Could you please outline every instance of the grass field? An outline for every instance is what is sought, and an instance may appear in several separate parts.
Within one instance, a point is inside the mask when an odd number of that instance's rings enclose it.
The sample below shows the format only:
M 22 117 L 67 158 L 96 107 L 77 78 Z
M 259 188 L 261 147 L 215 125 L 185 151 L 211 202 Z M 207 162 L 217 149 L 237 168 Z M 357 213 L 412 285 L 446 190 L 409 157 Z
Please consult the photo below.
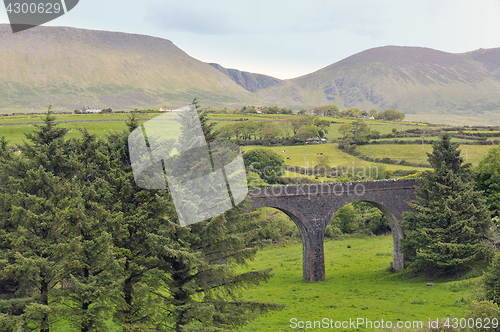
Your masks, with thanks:
M 370 145 L 358 146 L 357 150 L 363 154 L 375 158 L 385 158 L 387 157 L 396 160 L 404 160 L 417 163 L 428 163 L 426 153 L 432 153 L 432 145 L 424 145 L 425 153 L 423 150 L 421 145 L 409 144 L 405 145 L 399 144 L 381 144 L 379 145 Z M 466 149 L 464 145 L 460 145 L 461 155 L 464 160 L 472 163 L 474 167 L 478 165 L 479 161 L 486 155 L 492 146 L 488 145 L 469 145 Z
M 124 121 L 115 121 L 111 122 L 89 122 L 67 123 L 63 123 L 59 124 L 59 127 L 68 128 L 69 131 L 66 137 L 71 138 L 81 137 L 78 128 L 87 128 L 89 133 L 98 135 L 100 137 L 104 137 L 108 134 L 114 131 L 116 132 L 120 132 L 128 129 Z M 9 145 L 20 145 L 25 139 L 24 132 L 30 132 L 36 130 L 35 125 L 21 125 L 17 126 L 0 126 L 0 137 L 3 135 L 9 141 Z M 146 121 L 141 121 L 142 123 Z
M 422 321 L 427 324 L 429 318 L 463 317 L 467 301 L 472 291 L 474 279 L 459 281 L 433 281 L 434 287 L 425 286 L 428 280 L 421 278 L 412 278 L 403 274 L 390 272 L 389 267 L 392 257 L 392 236 L 386 236 L 325 241 L 325 257 L 326 281 L 310 283 L 302 280 L 302 244 L 270 247 L 258 252 L 256 260 L 249 264 L 250 269 L 260 269 L 273 268 L 274 277 L 264 286 L 252 288 L 244 291 L 244 298 L 248 300 L 276 302 L 287 305 L 285 309 L 257 319 L 242 330 L 246 332 L 283 331 L 298 331 L 290 327 L 290 319 L 295 318 L 300 321 L 312 321 L 327 318 L 342 321 L 359 318 L 364 318 L 374 321 Z M 302 331 L 322 331 L 326 329 L 306 329 Z
M 317 144 L 294 146 L 265 147 L 259 146 L 243 146 L 241 150 L 246 151 L 258 148 L 263 148 L 272 150 L 285 158 L 285 164 L 294 166 L 303 167 L 307 164 L 308 168 L 314 167 L 317 163 L 318 154 L 321 153 L 330 157 L 329 162 L 330 166 L 334 167 L 343 166 L 344 170 L 347 166 L 351 167 L 353 166 L 357 167 L 361 166 L 367 168 L 371 166 L 382 166 L 387 170 L 424 170 L 427 168 L 422 168 L 410 166 L 382 164 L 380 163 L 367 162 L 356 157 L 350 155 L 338 149 L 338 143 L 329 143 L 325 144 Z M 419 145 L 409 145 L 413 147 L 422 147 Z M 430 152 L 431 147 L 429 146 L 427 148 Z M 286 158 L 290 156 L 290 160 Z M 399 145 L 404 147 L 406 145 Z
M 104 120 L 121 119 L 126 120 L 130 114 L 128 113 L 112 113 L 110 114 L 104 113 L 102 114 L 55 114 L 56 121 L 95 120 Z M 40 115 L 28 115 L 16 116 L 0 117 L 0 123 L 11 123 L 34 122 L 43 122 L 42 117 L 45 115 Z M 138 117 L 143 118 L 151 118 L 160 115 L 159 113 L 137 113 Z

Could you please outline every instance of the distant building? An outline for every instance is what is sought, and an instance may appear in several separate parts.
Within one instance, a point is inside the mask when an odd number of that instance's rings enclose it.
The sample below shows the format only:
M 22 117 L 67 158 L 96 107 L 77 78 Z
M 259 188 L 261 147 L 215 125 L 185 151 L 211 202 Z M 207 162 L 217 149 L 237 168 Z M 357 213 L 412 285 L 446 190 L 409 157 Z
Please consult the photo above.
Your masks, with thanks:
M 162 112 L 164 111 L 168 111 L 171 109 L 166 106 L 163 106 L 158 110 Z
M 358 118 L 362 119 L 376 119 L 372 116 L 368 115 L 363 115 Z
M 313 137 L 306 139 L 306 144 L 311 143 L 326 143 L 328 142 L 327 139 L 319 137 L 318 135 L 317 137 Z
M 96 106 L 85 106 L 82 110 L 81 112 L 84 113 L 99 113 L 103 110 L 100 107 Z
M 262 112 L 262 110 L 258 108 L 257 107 L 256 112 L 259 114 L 263 113 Z

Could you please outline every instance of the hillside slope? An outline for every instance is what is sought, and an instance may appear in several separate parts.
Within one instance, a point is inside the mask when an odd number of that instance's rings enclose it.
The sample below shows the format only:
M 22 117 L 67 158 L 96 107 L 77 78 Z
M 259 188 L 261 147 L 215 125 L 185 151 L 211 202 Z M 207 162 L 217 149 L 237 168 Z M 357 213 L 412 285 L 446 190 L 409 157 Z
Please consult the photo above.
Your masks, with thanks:
M 420 47 L 408 47 L 386 46 L 363 51 L 310 74 L 285 81 L 285 84 L 270 87 L 256 91 L 260 97 L 291 105 L 309 106 L 327 104 L 336 104 L 342 109 L 354 107 L 367 110 L 372 109 L 382 110 L 392 108 L 410 114 L 420 114 L 425 113 L 500 116 L 500 49 L 480 50 L 463 54 L 453 54 Z
M 141 35 L 112 32 L 87 30 L 64 27 L 38 27 L 15 34 L 11 30 L 9 25 L 0 25 L 0 112 L 39 110 L 44 109 L 50 103 L 61 109 L 71 110 L 88 105 L 97 105 L 127 110 L 138 108 L 185 105 L 197 97 L 203 105 L 226 106 L 239 106 L 251 104 L 261 104 L 262 100 L 244 89 L 210 65 L 192 58 L 168 40 Z
M 282 80 L 269 76 L 261 74 L 257 74 L 239 70 L 235 69 L 227 69 L 216 63 L 209 63 L 210 65 L 229 77 L 234 80 L 237 84 L 241 86 L 246 90 L 251 92 L 271 86 L 272 86 L 284 83 Z

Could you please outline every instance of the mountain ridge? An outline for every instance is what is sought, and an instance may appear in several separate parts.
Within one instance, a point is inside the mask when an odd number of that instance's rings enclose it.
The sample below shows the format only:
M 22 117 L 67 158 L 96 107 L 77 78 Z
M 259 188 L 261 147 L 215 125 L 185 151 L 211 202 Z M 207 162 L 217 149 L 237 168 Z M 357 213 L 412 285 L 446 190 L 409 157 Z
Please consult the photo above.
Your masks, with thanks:
M 117 109 L 154 108 L 166 105 L 174 107 L 187 104 L 196 97 L 206 103 L 218 106 L 238 106 L 242 104 L 264 102 L 259 98 L 245 90 L 211 66 L 188 55 L 169 40 L 142 35 L 64 27 L 39 27 L 13 34 L 8 25 L 0 25 L 0 105 L 9 110 L 24 109 L 39 110 L 45 108 L 49 103 L 64 109 L 72 109 L 96 104 Z
M 208 64 L 191 57 L 169 40 L 144 35 L 63 27 L 38 27 L 15 34 L 11 33 L 9 25 L 3 23 L 0 27 L 0 112 L 39 111 L 45 109 L 49 103 L 62 110 L 71 110 L 95 104 L 120 110 L 158 108 L 162 106 L 175 107 L 187 104 L 196 97 L 206 106 L 227 107 L 240 107 L 244 105 L 290 107 L 298 109 L 336 103 L 340 109 L 355 107 L 366 110 L 394 108 L 407 114 L 440 114 L 473 115 L 485 118 L 500 118 L 500 48 L 478 50 L 456 54 L 421 47 L 399 46 L 383 46 L 362 51 L 309 74 L 290 79 L 282 80 L 266 75 L 225 68 L 215 63 Z
M 433 113 L 465 113 L 471 110 L 478 112 L 493 112 L 498 115 L 500 108 L 500 80 L 497 76 L 500 66 L 495 57 L 500 49 L 491 49 L 484 52 L 483 58 L 479 59 L 477 51 L 467 53 L 455 54 L 419 47 L 384 46 L 363 51 L 309 74 L 287 80 L 284 85 L 262 89 L 255 92 L 262 98 L 293 104 L 309 105 L 336 104 L 342 109 L 354 107 L 379 110 L 394 108 L 409 114 L 426 112 Z

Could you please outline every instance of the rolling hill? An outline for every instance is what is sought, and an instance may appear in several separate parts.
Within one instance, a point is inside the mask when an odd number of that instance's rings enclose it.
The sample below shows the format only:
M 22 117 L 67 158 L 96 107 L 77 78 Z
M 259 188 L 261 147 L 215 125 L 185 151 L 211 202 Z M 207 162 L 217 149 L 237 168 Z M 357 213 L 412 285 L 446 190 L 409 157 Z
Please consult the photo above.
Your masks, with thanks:
M 0 113 L 41 111 L 50 103 L 63 110 L 71 110 L 93 104 L 120 110 L 158 108 L 162 106 L 174 107 L 186 104 L 196 97 L 201 101 L 203 106 L 240 107 L 244 105 L 290 107 L 297 109 L 336 103 L 341 110 L 355 107 L 366 110 L 375 109 L 380 111 L 391 108 L 404 112 L 411 118 L 420 120 L 438 118 L 446 122 L 452 113 L 456 118 L 468 116 L 500 124 L 500 49 L 482 49 L 461 54 L 447 53 L 427 48 L 391 46 L 379 47 L 360 52 L 310 74 L 287 80 L 225 68 L 215 63 L 207 64 L 191 57 L 168 40 L 141 35 L 60 27 L 38 27 L 15 34 L 11 32 L 9 25 L 0 25 Z
M 337 104 L 342 110 L 354 107 L 367 110 L 372 109 L 382 110 L 392 108 L 408 114 L 449 114 L 470 115 L 500 118 L 500 49 L 479 50 L 462 54 L 453 54 L 420 47 L 409 47 L 387 46 L 363 51 L 310 74 L 285 81 L 281 84 L 272 86 L 256 91 L 257 95 L 265 99 L 290 105 L 299 105 L 303 107 L 330 104 Z
M 87 105 L 98 105 L 115 109 L 126 110 L 137 108 L 158 108 L 162 106 L 174 107 L 187 104 L 196 97 L 205 105 L 222 106 L 238 106 L 247 104 L 262 104 L 263 100 L 244 89 L 212 66 L 192 58 L 168 40 L 141 35 L 60 27 L 39 27 L 13 34 L 9 25 L 0 25 L 0 113 L 39 111 L 45 109 L 50 102 L 58 109 L 72 110 Z

